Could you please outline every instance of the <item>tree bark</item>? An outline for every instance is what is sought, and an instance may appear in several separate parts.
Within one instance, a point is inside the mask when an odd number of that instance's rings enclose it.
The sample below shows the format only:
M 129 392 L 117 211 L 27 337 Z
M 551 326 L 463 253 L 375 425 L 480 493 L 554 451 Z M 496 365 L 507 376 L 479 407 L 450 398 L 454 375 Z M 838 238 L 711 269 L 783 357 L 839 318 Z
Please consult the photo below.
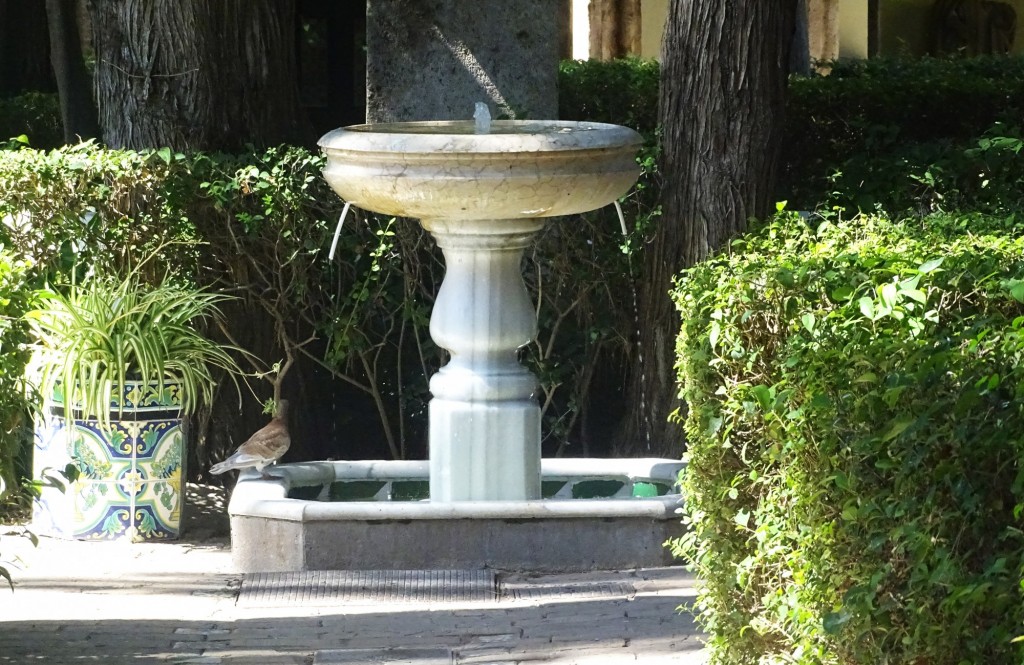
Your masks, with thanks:
M 113 148 L 139 148 L 168 146 L 177 150 L 214 149 L 237 150 L 249 143 L 259 146 L 308 140 L 299 106 L 295 56 L 295 0 L 92 0 L 89 5 L 93 21 L 96 58 L 95 82 L 100 124 L 104 141 Z
M 674 369 L 674 346 L 681 321 L 667 293 L 680 269 L 693 265 L 746 228 L 748 218 L 767 216 L 773 209 L 772 197 L 782 124 L 788 66 L 797 8 L 797 0 L 672 0 L 665 35 L 661 78 L 660 115 L 663 132 L 663 213 L 645 252 L 639 295 L 639 369 L 633 378 L 629 398 L 631 420 L 625 425 L 623 438 L 632 454 L 681 454 L 684 445 L 681 427 L 668 421 L 671 413 L 681 407 Z
M 85 67 L 77 22 L 76 0 L 46 0 L 46 8 L 51 50 L 51 61 L 58 90 L 65 142 L 73 143 L 79 140 L 98 137 L 99 131 L 95 107 L 89 88 L 89 76 Z
M 591 0 L 589 6 L 590 42 L 590 58 L 602 60 L 609 60 L 630 55 L 639 55 L 641 47 L 641 0 Z

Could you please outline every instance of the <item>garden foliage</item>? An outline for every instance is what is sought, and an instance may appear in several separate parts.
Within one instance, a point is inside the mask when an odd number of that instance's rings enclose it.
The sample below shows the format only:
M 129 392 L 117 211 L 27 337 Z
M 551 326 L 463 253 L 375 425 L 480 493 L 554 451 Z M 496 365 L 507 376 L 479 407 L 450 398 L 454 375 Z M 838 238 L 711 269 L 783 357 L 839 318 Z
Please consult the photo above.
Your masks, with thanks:
M 28 326 L 23 317 L 28 308 L 32 291 L 28 283 L 29 264 L 24 258 L 20 258 L 0 243 L 0 487 L 15 488 L 21 478 L 28 473 L 26 451 L 32 441 L 26 426 L 30 402 L 24 380 L 24 370 L 29 356 L 25 346 L 29 338 Z
M 897 222 L 878 217 L 811 222 L 784 211 L 716 256 L 684 273 L 674 292 L 684 323 L 678 342 L 678 373 L 689 410 L 685 420 L 689 464 L 684 474 L 686 534 L 672 544 L 675 551 L 691 561 L 705 585 L 698 601 L 718 665 L 761 663 L 872 665 L 883 663 L 946 665 L 1022 662 L 1024 650 L 1012 641 L 1024 631 L 1024 532 L 1020 529 L 1024 500 L 1024 231 L 1019 219 L 965 214 L 939 215 Z
M 427 380 L 445 359 L 428 334 L 429 312 L 442 275 L 441 258 L 427 235 L 410 232 L 415 223 L 353 211 L 342 230 L 334 261 L 326 257 L 342 204 L 322 179 L 323 158 L 300 148 L 280 148 L 254 154 L 230 155 L 110 150 L 88 143 L 45 152 L 26 148 L 6 152 L 0 166 L 0 240 L 33 266 L 29 276 L 38 287 L 47 282 L 64 289 L 87 270 L 117 279 L 136 267 L 141 256 L 159 255 L 140 269 L 141 278 L 155 284 L 166 278 L 240 297 L 223 304 L 226 326 L 205 331 L 217 340 L 249 350 L 258 361 L 251 371 L 272 379 L 289 354 L 299 360 L 290 390 L 323 397 L 307 402 L 318 409 L 302 418 L 309 449 L 295 452 L 304 457 L 423 457 L 425 450 Z M 622 402 L 595 394 L 598 383 L 613 391 L 624 383 L 614 373 L 626 364 L 627 332 L 632 321 L 629 261 L 615 211 L 604 211 L 547 227 L 527 259 L 524 274 L 539 307 L 541 335 L 525 352 L 525 360 L 540 375 L 547 454 L 594 450 L 580 432 L 588 426 L 599 446 L 608 441 L 603 429 L 587 422 L 605 417 L 607 408 L 590 404 Z M 232 448 L 262 418 L 258 409 L 242 427 L 229 422 L 237 400 L 225 400 L 196 430 L 214 447 L 203 451 L 199 464 Z M 625 203 L 632 219 L 647 202 L 636 194 Z M 340 409 L 318 407 L 333 403 L 346 405 Z
M 794 77 L 790 84 L 786 136 L 778 197 L 798 209 L 839 206 L 852 210 L 883 210 L 896 214 L 959 210 L 1007 211 L 1024 204 L 1024 181 L 1019 157 L 1024 106 L 1024 56 L 940 59 L 878 59 L 838 62 L 829 76 Z

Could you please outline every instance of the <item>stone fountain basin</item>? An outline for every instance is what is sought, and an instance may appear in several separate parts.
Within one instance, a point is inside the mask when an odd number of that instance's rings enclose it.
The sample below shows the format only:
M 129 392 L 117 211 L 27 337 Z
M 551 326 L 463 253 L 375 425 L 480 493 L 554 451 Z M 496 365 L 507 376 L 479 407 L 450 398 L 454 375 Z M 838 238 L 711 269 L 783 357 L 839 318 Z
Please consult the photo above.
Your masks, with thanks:
M 361 208 L 386 214 L 432 220 L 522 219 L 575 214 L 606 206 L 630 190 L 640 172 L 635 157 L 642 140 L 639 134 L 625 127 L 600 123 L 565 121 L 508 121 L 493 121 L 489 134 L 476 134 L 473 121 L 385 123 L 362 125 L 333 130 L 318 142 L 327 157 L 324 178 L 343 199 Z
M 229 504 L 234 563 L 241 572 L 276 572 L 310 570 L 435 569 L 491 569 L 527 572 L 574 572 L 671 565 L 673 559 L 663 543 L 682 531 L 677 512 L 681 500 L 674 487 L 683 462 L 664 459 L 544 459 L 543 482 L 554 489 L 555 498 L 532 501 L 449 502 L 368 500 L 330 502 L 289 497 L 326 495 L 341 484 L 374 482 L 387 488 L 428 480 L 429 462 L 315 462 L 280 465 L 272 470 L 277 479 L 264 480 L 252 470 L 242 472 Z M 568 498 L 601 483 L 623 483 L 609 498 Z M 653 485 L 669 491 L 659 496 L 644 496 Z

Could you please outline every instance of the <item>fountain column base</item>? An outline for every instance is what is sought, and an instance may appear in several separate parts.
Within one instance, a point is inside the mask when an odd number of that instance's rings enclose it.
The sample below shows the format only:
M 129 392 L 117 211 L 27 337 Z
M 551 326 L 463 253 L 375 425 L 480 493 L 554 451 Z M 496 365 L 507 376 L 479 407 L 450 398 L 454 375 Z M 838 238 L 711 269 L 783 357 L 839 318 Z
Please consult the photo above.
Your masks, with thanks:
M 540 407 L 532 400 L 497 405 L 465 403 L 434 398 L 429 405 L 430 463 L 431 501 L 440 502 L 483 500 L 510 500 L 521 501 L 540 499 L 541 493 Z
M 517 362 L 517 349 L 531 342 L 537 334 L 536 314 L 521 276 L 522 253 L 545 222 L 538 219 L 499 219 L 495 220 L 423 220 L 423 225 L 434 237 L 445 256 L 446 272 L 431 315 L 430 331 L 435 343 L 451 352 L 451 360 L 430 381 L 432 395 L 429 416 L 430 493 L 432 502 L 481 501 L 521 501 L 541 498 L 540 409 L 535 398 L 537 379 Z

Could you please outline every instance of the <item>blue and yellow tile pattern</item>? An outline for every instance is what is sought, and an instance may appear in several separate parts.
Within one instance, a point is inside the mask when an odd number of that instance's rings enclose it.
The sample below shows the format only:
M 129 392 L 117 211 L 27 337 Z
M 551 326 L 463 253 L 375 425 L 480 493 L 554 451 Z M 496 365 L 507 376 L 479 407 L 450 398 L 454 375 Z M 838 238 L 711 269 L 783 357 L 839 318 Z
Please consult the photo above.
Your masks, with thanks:
M 162 392 L 154 385 L 128 384 L 122 392 L 124 405 L 119 418 L 116 397 L 112 399 L 111 423 L 109 429 L 94 420 L 68 420 L 59 401 L 50 407 L 44 422 L 39 423 L 36 433 L 35 470 L 38 478 L 45 471 L 63 469 L 68 462 L 76 463 L 81 476 L 63 492 L 47 488 L 37 503 L 34 523 L 37 528 L 55 535 L 86 540 L 130 539 L 137 542 L 176 539 L 180 532 L 183 491 L 184 442 L 180 419 L 180 401 L 176 384 L 165 384 Z

